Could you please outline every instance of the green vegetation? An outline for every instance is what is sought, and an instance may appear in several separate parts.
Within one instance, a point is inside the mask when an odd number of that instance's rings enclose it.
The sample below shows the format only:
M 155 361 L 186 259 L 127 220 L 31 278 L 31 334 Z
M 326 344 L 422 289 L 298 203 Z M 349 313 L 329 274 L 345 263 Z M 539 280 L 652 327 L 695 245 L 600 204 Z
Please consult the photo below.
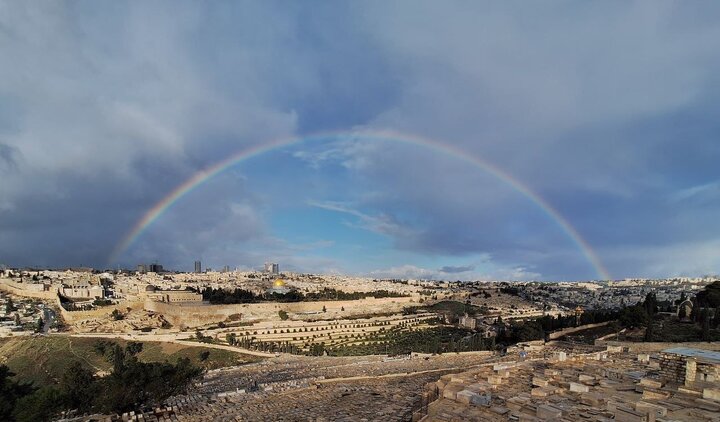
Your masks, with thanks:
M 112 311 L 111 316 L 115 321 L 124 319 L 124 315 L 117 309 L 116 309 Z
M 456 301 L 441 301 L 429 306 L 423 307 L 422 308 L 433 312 L 450 313 L 456 316 L 462 315 L 466 313 L 469 315 L 481 315 L 487 313 L 488 309 L 486 308 Z
M 32 382 L 36 385 L 57 384 L 73 361 L 78 361 L 86 368 L 96 372 L 100 371 L 107 372 L 113 368 L 103 357 L 94 352 L 95 347 L 103 339 L 62 336 L 21 337 L 0 339 L 0 355 L 6 357 L 5 364 L 17 375 L 17 379 L 26 382 Z M 144 342 L 142 351 L 136 355 L 142 362 L 165 362 L 176 363 L 183 358 L 188 358 L 193 365 L 200 365 L 208 369 L 212 369 L 260 360 L 256 357 L 226 350 L 164 342 Z M 206 362 L 199 361 L 199 353 L 209 350 L 210 354 Z M 113 340 L 123 347 L 128 343 L 124 340 Z
M 15 375 L 6 365 L 0 365 L 0 399 L 0 420 L 7 421 L 13 420 L 13 413 L 18 400 L 32 393 L 34 389 L 30 383 L 23 383 L 10 379 Z
M 403 330 L 396 328 L 385 331 L 374 333 L 361 343 L 357 343 L 335 347 L 327 350 L 328 354 L 334 356 L 349 356 L 375 354 L 387 354 L 391 355 L 408 354 L 412 352 L 431 353 L 440 353 L 485 350 L 492 350 L 495 346 L 494 339 L 483 339 L 479 334 L 469 330 L 453 327 L 441 326 L 418 330 Z
M 213 337 L 203 335 L 203 334 L 198 328 L 195 333 L 195 338 L 190 340 L 195 340 L 202 343 L 213 343 L 214 341 Z
M 115 342 L 101 341 L 95 344 L 95 352 L 112 365 L 111 374 L 101 378 L 77 360 L 72 361 L 57 385 L 35 389 L 31 392 L 25 387 L 7 380 L 11 374 L 6 366 L 0 366 L 0 381 L 4 387 L 2 400 L 5 414 L 7 420 L 28 421 L 47 420 L 63 411 L 75 409 L 79 415 L 93 412 L 110 413 L 119 413 L 158 405 L 168 397 L 183 392 L 191 381 L 202 375 L 202 369 L 191 364 L 190 359 L 181 357 L 175 365 L 168 362 L 141 362 L 137 356 L 143 349 L 143 343 L 131 342 L 127 343 L 124 348 Z
M 720 307 L 720 280 L 718 280 L 709 285 L 702 291 L 697 294 L 694 301 L 699 307 L 706 308 L 716 308 Z
M 370 292 L 347 292 L 341 291 L 331 288 L 325 288 L 317 292 L 308 293 L 304 295 L 304 301 L 345 300 L 355 300 L 364 299 L 370 297 L 379 298 L 402 297 L 406 297 L 407 295 L 386 290 L 378 290 Z
M 371 292 L 353 292 L 349 293 L 330 288 L 326 288 L 320 291 L 308 293 L 304 294 L 293 289 L 287 293 L 282 293 L 256 294 L 250 291 L 237 288 L 231 291 L 219 288 L 207 288 L 201 291 L 203 298 L 213 304 L 232 304 L 266 302 L 268 301 L 275 302 L 327 301 L 344 300 L 357 300 L 372 297 L 376 298 L 399 297 L 405 297 L 406 295 L 385 290 L 379 290 Z
M 574 315 L 559 316 L 553 317 L 548 315 L 534 319 L 540 324 L 545 332 L 549 332 L 580 325 L 584 325 L 604 322 L 618 319 L 619 315 L 618 311 L 598 310 L 589 310 L 582 313 L 580 317 L 579 323 Z
M 693 305 L 691 314 L 687 316 L 682 307 L 678 313 L 678 317 L 660 314 L 658 309 L 666 309 L 664 305 L 658 302 L 654 293 L 648 293 L 644 301 L 624 308 L 620 311 L 619 322 L 623 327 L 633 329 L 644 329 L 643 341 L 687 342 L 692 341 L 720 341 L 720 281 L 715 281 L 697 294 L 692 300 Z M 684 294 L 675 302 L 676 306 L 682 303 L 686 298 Z M 690 321 L 685 321 L 686 317 Z
M 283 310 L 279 310 L 278 313 L 280 319 L 284 321 L 288 319 L 289 317 L 287 312 Z

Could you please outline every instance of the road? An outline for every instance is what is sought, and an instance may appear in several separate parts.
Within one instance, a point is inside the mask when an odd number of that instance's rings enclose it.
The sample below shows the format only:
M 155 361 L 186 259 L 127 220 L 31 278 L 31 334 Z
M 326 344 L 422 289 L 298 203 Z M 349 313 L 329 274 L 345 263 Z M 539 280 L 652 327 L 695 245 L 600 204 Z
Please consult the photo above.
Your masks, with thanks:
M 51 326 L 56 320 L 57 316 L 55 312 L 51 309 L 49 307 L 45 307 L 43 310 L 43 317 L 44 325 L 42 331 L 44 333 L 48 333 Z

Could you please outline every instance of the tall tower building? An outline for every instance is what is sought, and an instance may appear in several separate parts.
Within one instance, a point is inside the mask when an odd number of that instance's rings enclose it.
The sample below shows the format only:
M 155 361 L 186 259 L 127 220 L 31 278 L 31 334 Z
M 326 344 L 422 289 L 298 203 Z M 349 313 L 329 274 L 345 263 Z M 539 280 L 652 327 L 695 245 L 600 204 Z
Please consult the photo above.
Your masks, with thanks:
M 196 273 L 200 273 L 202 272 L 202 268 L 201 261 L 198 260 L 194 262 L 194 272 Z
M 279 264 L 275 263 L 265 263 L 264 270 L 268 273 L 277 275 L 278 273 L 279 275 Z

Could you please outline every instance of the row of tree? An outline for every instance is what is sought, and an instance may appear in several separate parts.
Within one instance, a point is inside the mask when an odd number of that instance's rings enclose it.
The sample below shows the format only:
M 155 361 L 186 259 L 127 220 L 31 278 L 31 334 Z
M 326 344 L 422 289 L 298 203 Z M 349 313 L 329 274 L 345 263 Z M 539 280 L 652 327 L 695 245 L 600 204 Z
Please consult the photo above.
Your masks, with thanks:
M 12 380 L 14 374 L 4 365 L 0 366 L 0 421 L 31 421 L 50 420 L 64 412 L 71 411 L 79 415 L 97 412 L 106 414 L 130 411 L 158 405 L 171 396 L 184 392 L 190 382 L 202 374 L 202 369 L 191 364 L 189 358 L 180 358 L 176 364 L 153 362 L 142 362 L 136 357 L 143 349 L 142 343 L 130 342 L 124 348 L 113 342 L 99 342 L 95 350 L 105 357 L 112 366 L 112 372 L 104 377 L 99 377 L 78 362 L 73 362 L 61 378 L 58 386 L 45 386 L 38 388 L 30 384 L 25 384 Z
M 231 290 L 227 290 L 220 288 L 206 288 L 201 291 L 203 299 L 214 304 L 229 304 L 252 303 L 267 301 L 278 302 L 291 302 L 310 301 L 333 300 L 357 300 L 372 297 L 376 298 L 397 297 L 402 297 L 407 296 L 400 293 L 393 292 L 386 290 L 380 290 L 369 292 L 345 292 L 330 288 L 326 288 L 317 292 L 312 292 L 304 294 L 296 290 L 291 290 L 286 293 L 275 292 L 260 294 L 256 294 L 251 291 L 238 288 Z

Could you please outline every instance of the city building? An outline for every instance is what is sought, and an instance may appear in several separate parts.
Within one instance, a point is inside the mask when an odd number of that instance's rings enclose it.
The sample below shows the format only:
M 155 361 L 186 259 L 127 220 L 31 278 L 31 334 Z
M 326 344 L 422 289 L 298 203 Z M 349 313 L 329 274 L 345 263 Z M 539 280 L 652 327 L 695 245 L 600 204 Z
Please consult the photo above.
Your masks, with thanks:
M 88 280 L 82 279 L 78 280 L 70 280 L 63 284 L 61 290 L 61 294 L 66 297 L 71 298 L 96 299 L 105 297 L 103 286 L 99 285 L 94 285 L 88 282 Z
M 265 263 L 264 270 L 266 272 L 272 274 L 279 274 L 279 264 L 275 263 Z
M 200 273 L 202 272 L 202 268 L 201 261 L 198 260 L 194 262 L 194 272 L 196 273 Z
M 284 280 L 280 279 L 278 279 L 273 282 L 273 286 L 265 292 L 269 294 L 274 294 L 272 293 L 281 294 L 285 294 L 289 293 L 292 289 L 288 287 Z
M 148 298 L 155 301 L 169 303 L 198 303 L 202 302 L 202 295 L 192 290 L 160 290 L 149 284 L 145 289 L 145 293 Z

